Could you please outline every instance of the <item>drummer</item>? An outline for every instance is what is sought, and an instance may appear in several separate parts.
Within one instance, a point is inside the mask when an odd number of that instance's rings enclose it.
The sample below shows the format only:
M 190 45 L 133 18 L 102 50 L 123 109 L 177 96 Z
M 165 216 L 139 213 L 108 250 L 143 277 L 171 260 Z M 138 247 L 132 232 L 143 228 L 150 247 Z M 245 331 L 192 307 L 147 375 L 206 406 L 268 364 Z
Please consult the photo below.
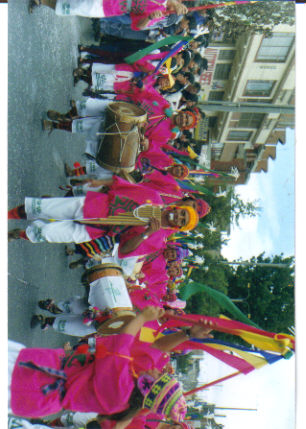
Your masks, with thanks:
M 29 240 L 34 243 L 45 242 L 67 243 L 71 242 L 80 243 L 103 236 L 107 233 L 116 234 L 121 231 L 118 257 L 137 256 L 142 256 L 153 252 L 162 247 L 164 242 L 175 230 L 188 231 L 196 227 L 198 220 L 198 215 L 193 208 L 186 206 L 179 206 L 163 207 L 162 199 L 157 192 L 147 190 L 140 185 L 131 184 L 115 176 L 113 183 L 108 193 L 88 192 L 85 197 L 56 198 L 25 198 L 25 204 L 17 207 L 9 211 L 9 219 L 27 219 L 35 221 L 24 230 L 17 229 L 9 232 L 9 241 L 21 238 Z M 111 215 L 119 216 L 122 212 L 130 212 L 143 204 L 157 205 L 161 206 L 161 219 L 151 218 L 146 226 L 134 226 L 126 230 L 127 225 L 123 220 L 121 226 L 86 225 L 74 221 L 89 219 L 106 218 Z M 58 221 L 49 222 L 54 219 Z

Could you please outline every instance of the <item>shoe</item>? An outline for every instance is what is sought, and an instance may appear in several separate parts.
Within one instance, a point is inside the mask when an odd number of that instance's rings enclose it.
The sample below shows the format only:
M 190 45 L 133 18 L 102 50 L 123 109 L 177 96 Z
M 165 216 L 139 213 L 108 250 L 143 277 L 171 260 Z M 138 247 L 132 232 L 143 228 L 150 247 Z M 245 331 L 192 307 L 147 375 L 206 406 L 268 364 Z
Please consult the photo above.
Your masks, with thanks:
M 54 300 L 50 299 L 45 299 L 47 300 L 42 300 L 38 302 L 38 306 L 42 309 L 48 311 L 53 314 L 58 314 L 62 313 L 62 310 L 58 307 L 55 304 Z
M 14 229 L 8 232 L 8 242 L 11 242 L 15 240 L 20 239 L 20 234 L 22 230 L 20 229 Z

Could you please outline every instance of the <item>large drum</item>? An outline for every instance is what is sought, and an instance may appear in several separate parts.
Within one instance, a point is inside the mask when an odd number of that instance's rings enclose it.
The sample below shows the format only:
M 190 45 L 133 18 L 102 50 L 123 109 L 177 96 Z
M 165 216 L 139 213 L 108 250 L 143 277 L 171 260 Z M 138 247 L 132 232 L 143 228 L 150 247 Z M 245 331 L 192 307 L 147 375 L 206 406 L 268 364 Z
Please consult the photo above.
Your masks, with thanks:
M 105 122 L 101 131 L 101 138 L 96 157 L 97 162 L 102 167 L 110 170 L 117 174 L 123 172 L 128 173 L 134 170 L 137 156 L 140 151 L 140 145 L 144 132 L 144 128 L 147 118 L 146 112 L 141 108 L 133 104 L 124 102 L 113 102 L 108 105 L 106 109 L 106 115 Z
M 89 304 L 102 310 L 110 310 L 111 318 L 106 321 L 97 329 L 97 333 L 101 335 L 106 335 L 118 333 L 122 327 L 135 317 L 132 304 L 123 276 L 121 267 L 116 264 L 110 263 L 97 265 L 86 271 L 85 278 L 90 287 L 88 300 Z

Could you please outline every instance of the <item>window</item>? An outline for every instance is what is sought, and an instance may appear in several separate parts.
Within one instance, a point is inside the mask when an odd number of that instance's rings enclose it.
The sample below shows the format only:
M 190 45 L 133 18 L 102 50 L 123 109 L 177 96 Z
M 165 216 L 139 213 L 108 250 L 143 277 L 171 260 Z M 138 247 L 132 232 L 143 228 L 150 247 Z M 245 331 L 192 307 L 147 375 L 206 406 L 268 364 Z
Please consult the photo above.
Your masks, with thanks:
M 227 138 L 227 140 L 232 141 L 249 141 L 252 135 L 252 133 L 251 131 L 235 130 L 231 130 L 228 135 Z
M 259 128 L 265 116 L 265 114 L 257 113 L 242 113 L 240 116 L 238 124 L 238 128 L 255 128 L 255 129 Z
M 208 99 L 210 101 L 218 101 L 223 100 L 224 95 L 224 91 L 210 91 Z
M 249 80 L 247 83 L 244 94 L 245 96 L 264 97 L 269 97 L 271 94 L 275 81 L 269 80 Z
M 208 118 L 208 124 L 209 128 L 212 128 L 216 126 L 218 118 L 216 117 L 218 116 L 212 116 Z
M 221 50 L 219 54 L 219 60 L 232 60 L 234 58 L 236 50 L 227 49 L 223 49 L 225 50 Z
M 216 65 L 216 67 L 213 78 L 215 80 L 227 80 L 229 76 L 232 65 L 233 64 L 224 63 L 220 63 Z
M 294 41 L 294 34 L 290 33 L 273 33 L 272 37 L 268 37 L 264 38 L 259 49 L 257 54 L 256 61 L 277 62 L 285 62 L 291 47 Z

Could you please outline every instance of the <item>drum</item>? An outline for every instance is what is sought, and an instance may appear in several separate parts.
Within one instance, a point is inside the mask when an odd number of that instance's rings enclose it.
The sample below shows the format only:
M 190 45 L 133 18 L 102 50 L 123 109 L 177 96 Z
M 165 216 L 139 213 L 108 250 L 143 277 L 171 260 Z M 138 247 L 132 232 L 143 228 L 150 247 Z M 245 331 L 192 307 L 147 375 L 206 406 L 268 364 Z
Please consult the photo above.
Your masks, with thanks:
M 98 334 L 103 335 L 116 334 L 131 320 L 135 317 L 132 304 L 122 273 L 121 267 L 116 264 L 110 263 L 97 265 L 91 268 L 85 273 L 85 277 L 90 287 L 88 301 L 91 306 L 96 307 L 102 310 L 109 310 L 111 315 L 110 319 L 102 323 L 97 330 Z
M 97 163 L 102 167 L 112 171 L 117 174 L 124 172 L 128 173 L 134 170 L 137 156 L 140 151 L 140 145 L 144 132 L 144 128 L 147 118 L 146 112 L 141 108 L 133 104 L 124 102 L 113 102 L 108 105 L 106 109 L 105 122 L 101 131 L 101 138 L 96 157 Z

